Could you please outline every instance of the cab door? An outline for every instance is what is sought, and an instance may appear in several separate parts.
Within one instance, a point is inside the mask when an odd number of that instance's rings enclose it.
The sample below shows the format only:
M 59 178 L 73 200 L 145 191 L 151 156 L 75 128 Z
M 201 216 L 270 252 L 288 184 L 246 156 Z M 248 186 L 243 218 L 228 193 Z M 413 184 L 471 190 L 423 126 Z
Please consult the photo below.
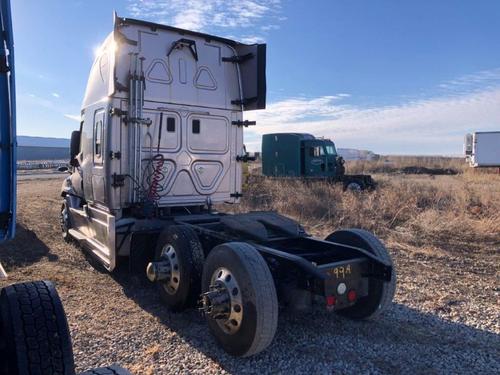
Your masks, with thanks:
M 324 148 L 322 144 L 318 142 L 305 142 L 304 156 L 305 160 L 304 166 L 306 171 L 304 171 L 305 177 L 322 177 L 326 176 L 330 173 L 327 167 L 327 156 L 325 152 Z
M 104 165 L 106 161 L 105 147 L 107 124 L 107 112 L 106 107 L 96 109 L 94 113 L 93 126 L 93 148 L 92 152 L 93 156 L 92 179 L 91 178 L 92 188 L 92 197 L 94 202 L 103 204 L 107 203 L 106 195 L 105 176 L 105 172 Z

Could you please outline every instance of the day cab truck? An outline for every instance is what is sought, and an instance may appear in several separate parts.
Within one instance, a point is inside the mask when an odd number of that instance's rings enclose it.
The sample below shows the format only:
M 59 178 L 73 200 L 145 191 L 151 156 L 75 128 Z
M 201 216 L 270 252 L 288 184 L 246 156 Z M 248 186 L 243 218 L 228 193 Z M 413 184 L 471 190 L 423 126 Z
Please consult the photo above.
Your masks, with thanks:
M 178 311 L 198 305 L 218 343 L 229 353 L 236 356 L 251 356 L 267 348 L 275 335 L 278 319 L 278 305 L 308 307 L 317 299 L 327 308 L 353 319 L 373 318 L 390 306 L 395 290 L 396 275 L 390 255 L 380 240 L 370 233 L 359 229 L 345 229 L 334 232 L 324 240 L 311 237 L 298 222 L 274 212 L 223 213 L 216 210 L 221 204 L 238 204 L 242 196 L 242 165 L 247 158 L 243 143 L 243 129 L 250 123 L 242 118 L 244 111 L 264 109 L 266 102 L 266 44 L 248 45 L 220 37 L 115 15 L 113 30 L 105 40 L 92 66 L 82 107 L 80 129 L 72 133 L 70 173 L 62 185 L 61 227 L 64 239 L 76 241 L 89 251 L 111 272 L 126 258 L 130 265 L 141 264 L 141 259 L 146 259 L 143 270 L 151 282 L 155 283 L 161 300 L 171 310 Z
M 334 142 L 329 139 L 317 138 L 310 134 L 302 133 L 278 133 L 262 135 L 262 174 L 267 177 L 288 178 L 299 178 L 307 181 L 316 180 L 343 184 L 344 189 L 357 191 L 375 188 L 375 183 L 370 175 L 347 175 L 345 170 L 344 159 L 337 154 Z

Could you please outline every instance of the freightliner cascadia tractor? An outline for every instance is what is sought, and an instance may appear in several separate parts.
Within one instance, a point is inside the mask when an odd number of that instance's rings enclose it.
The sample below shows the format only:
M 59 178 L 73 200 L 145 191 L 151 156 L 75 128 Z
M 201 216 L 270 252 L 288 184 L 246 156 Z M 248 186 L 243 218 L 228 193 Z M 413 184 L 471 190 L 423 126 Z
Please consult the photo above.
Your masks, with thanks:
M 349 175 L 345 173 L 344 159 L 338 155 L 334 143 L 329 139 L 317 138 L 310 134 L 302 133 L 278 133 L 262 135 L 262 174 L 267 177 L 290 178 L 300 178 L 306 180 L 312 180 L 327 181 L 333 183 L 342 183 L 345 190 L 357 191 L 375 188 L 375 183 L 370 175 Z
M 242 195 L 242 163 L 248 160 L 243 143 L 243 129 L 252 123 L 243 119 L 243 111 L 264 109 L 266 101 L 266 44 L 247 45 L 219 37 L 157 24 L 115 16 L 114 29 L 104 42 L 92 67 L 82 107 L 80 131 L 73 132 L 71 142 L 71 174 L 62 185 L 61 224 L 64 238 L 75 240 L 92 253 L 109 271 L 113 271 L 121 259 L 129 257 L 129 264 L 136 265 L 149 258 L 144 267 L 149 280 L 156 284 L 160 298 L 170 310 L 178 311 L 197 305 L 205 315 L 210 330 L 220 345 L 229 353 L 236 356 L 251 356 L 265 349 L 272 342 L 278 322 L 278 305 L 307 309 L 314 302 L 321 301 L 326 308 L 353 319 L 365 319 L 375 317 L 389 306 L 394 295 L 396 275 L 390 256 L 383 244 L 370 233 L 359 229 L 345 229 L 333 233 L 323 240 L 310 236 L 297 222 L 273 212 L 254 212 L 231 214 L 216 212 L 216 205 L 238 203 Z

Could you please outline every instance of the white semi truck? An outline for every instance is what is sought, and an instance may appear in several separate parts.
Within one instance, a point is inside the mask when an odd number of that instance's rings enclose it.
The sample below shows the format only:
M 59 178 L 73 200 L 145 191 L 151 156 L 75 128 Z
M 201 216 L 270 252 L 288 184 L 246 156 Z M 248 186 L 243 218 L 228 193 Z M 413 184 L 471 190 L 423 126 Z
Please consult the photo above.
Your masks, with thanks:
M 242 195 L 242 165 L 248 158 L 243 146 L 243 128 L 255 124 L 243 119 L 243 111 L 264 109 L 266 101 L 266 44 L 247 45 L 215 36 L 137 20 L 115 16 L 113 30 L 104 42 L 92 67 L 82 107 L 80 130 L 72 133 L 70 172 L 62 187 L 61 225 L 64 238 L 77 241 L 88 250 L 111 272 L 127 256 L 131 265 L 143 264 L 148 278 L 156 284 L 162 301 L 171 309 L 178 311 L 199 304 L 216 339 L 228 353 L 238 356 L 250 356 L 263 350 L 271 343 L 277 327 L 278 303 L 305 309 L 318 299 L 329 309 L 354 319 L 373 318 L 388 307 L 394 295 L 396 276 L 390 256 L 383 244 L 369 232 L 357 229 L 339 230 L 323 240 L 311 237 L 297 222 L 273 212 L 252 212 L 234 215 L 217 212 L 214 205 L 238 203 Z
M 465 135 L 464 150 L 466 160 L 470 165 L 472 167 L 500 167 L 500 131 L 483 131 Z

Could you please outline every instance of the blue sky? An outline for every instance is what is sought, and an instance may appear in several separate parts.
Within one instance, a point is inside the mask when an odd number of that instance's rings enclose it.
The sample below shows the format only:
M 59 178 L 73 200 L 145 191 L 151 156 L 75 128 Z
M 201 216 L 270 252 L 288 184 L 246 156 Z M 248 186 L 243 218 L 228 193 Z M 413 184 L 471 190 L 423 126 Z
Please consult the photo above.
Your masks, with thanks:
M 260 134 L 278 131 L 301 131 L 332 138 L 339 147 L 363 148 L 386 154 L 461 154 L 463 134 L 471 130 L 500 130 L 500 0 L 439 0 L 325 0 L 321 1 L 277 0 L 99 0 L 74 1 L 68 0 L 12 0 L 15 37 L 18 105 L 18 134 L 67 138 L 78 124 L 74 119 L 78 114 L 95 49 L 112 29 L 112 13 L 115 9 L 119 15 L 150 20 L 234 38 L 247 42 L 264 41 L 268 43 L 268 106 L 266 110 L 246 113 L 246 118 L 258 120 L 258 126 L 247 131 L 246 142 L 250 150 L 259 149 Z

